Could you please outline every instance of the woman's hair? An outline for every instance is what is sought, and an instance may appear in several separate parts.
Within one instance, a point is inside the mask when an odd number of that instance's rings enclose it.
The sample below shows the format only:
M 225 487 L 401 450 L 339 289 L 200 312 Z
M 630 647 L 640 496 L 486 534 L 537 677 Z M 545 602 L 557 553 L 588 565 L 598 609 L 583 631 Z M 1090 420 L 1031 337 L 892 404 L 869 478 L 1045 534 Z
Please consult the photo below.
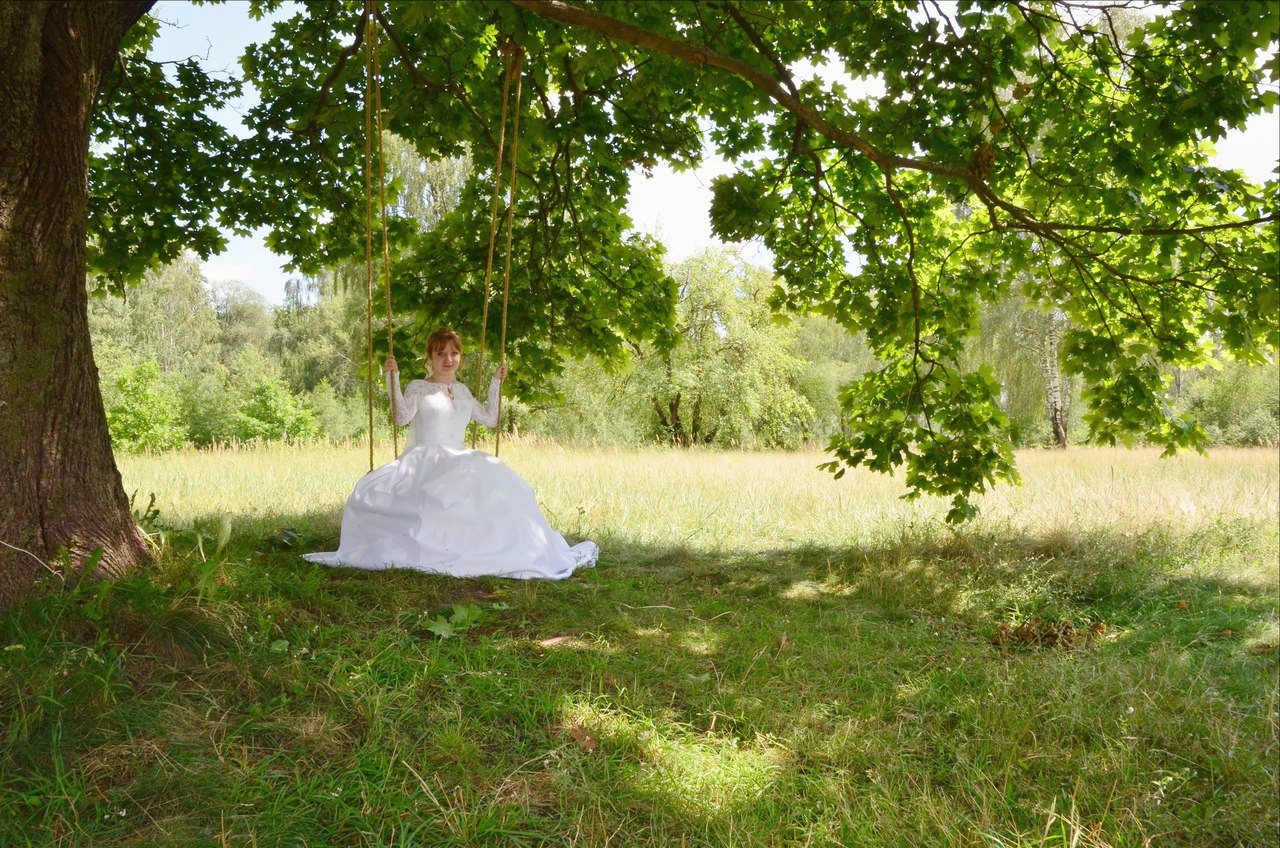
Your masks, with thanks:
M 460 353 L 464 350 L 460 335 L 450 327 L 440 327 L 431 333 L 427 342 L 427 352 L 428 358 L 438 350 L 442 349 L 447 345 L 454 344 Z

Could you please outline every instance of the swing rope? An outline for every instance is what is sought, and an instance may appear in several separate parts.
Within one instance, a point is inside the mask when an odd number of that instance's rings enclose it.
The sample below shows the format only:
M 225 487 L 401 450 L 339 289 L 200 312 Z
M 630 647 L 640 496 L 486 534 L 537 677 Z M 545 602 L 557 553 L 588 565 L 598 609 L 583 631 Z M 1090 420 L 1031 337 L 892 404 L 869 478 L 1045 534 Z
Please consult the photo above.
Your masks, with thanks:
M 366 332 L 368 372 L 369 467 L 374 469 L 373 354 L 373 201 L 372 178 L 375 137 L 377 153 L 388 356 L 394 356 L 394 339 L 391 301 L 385 170 L 382 139 L 381 73 L 376 0 L 366 0 L 365 5 L 365 212 L 366 246 Z M 506 216 L 506 239 L 499 358 L 499 365 L 505 363 L 511 269 L 514 212 L 517 194 L 519 122 L 522 82 L 523 50 L 511 41 L 507 41 L 502 52 L 508 58 L 502 87 L 501 120 L 495 169 L 495 185 L 491 203 L 489 246 L 485 272 L 476 395 L 482 391 L 489 305 L 492 291 L 492 272 L 498 227 L 497 211 L 502 189 L 506 130 L 510 87 L 514 79 L 516 86 L 512 130 L 512 144 Z M 495 457 L 500 452 L 502 388 L 500 383 L 497 407 L 498 421 L 495 430 Z M 399 454 L 396 424 L 396 398 L 392 392 L 390 415 L 394 451 Z M 477 434 L 472 428 L 472 448 L 476 445 Z
M 476 398 L 484 391 L 484 365 L 485 343 L 489 337 L 489 300 L 493 291 L 493 254 L 498 242 L 498 201 L 502 195 L 502 175 L 503 155 L 507 148 L 507 107 L 512 77 L 520 78 L 520 66 L 523 56 L 515 45 L 509 40 L 503 47 L 503 55 L 508 56 L 507 67 L 502 79 L 502 114 L 498 126 L 498 157 L 493 166 L 493 200 L 489 202 L 489 249 L 484 268 L 484 297 L 480 309 L 480 351 L 476 366 Z M 506 357 L 507 343 L 507 293 L 511 284 L 511 231 L 511 216 L 508 209 L 507 252 L 508 256 L 506 278 L 503 289 L 502 304 L 502 347 L 499 352 L 499 363 Z M 520 129 L 520 83 L 516 82 L 516 123 L 512 130 L 512 150 L 515 151 Z M 477 430 L 471 427 L 471 447 L 476 448 Z M 502 390 L 498 388 L 498 412 L 502 415 Z M 512 156 L 512 173 L 515 174 L 515 156 Z M 494 456 L 498 454 L 498 442 L 494 442 Z
M 520 108 L 522 85 L 521 65 L 522 53 L 516 48 L 517 52 L 508 70 L 505 85 L 509 85 L 512 76 L 514 76 L 516 85 L 514 114 L 512 120 L 512 150 L 510 172 L 509 194 L 506 225 L 507 229 L 500 343 L 500 365 L 505 363 L 509 292 L 510 287 L 514 212 L 517 193 L 518 176 L 517 172 Z M 495 435 L 495 457 L 499 455 L 501 439 L 501 414 L 503 394 L 500 382 Z
M 374 96 L 376 109 L 379 180 L 382 238 L 385 302 L 386 331 L 389 356 L 394 357 L 394 341 L 391 291 L 388 223 L 387 218 L 386 183 L 384 170 L 381 86 L 380 52 L 377 48 L 378 32 L 376 21 L 372 21 L 373 27 L 373 44 Z M 390 428 L 392 432 L 394 455 L 398 456 L 398 432 L 396 427 L 397 403 L 394 393 L 391 393 Z M 376 16 L 376 2 L 374 11 Z
M 373 296 L 372 235 L 372 84 L 372 56 L 371 43 L 373 30 L 372 15 L 373 0 L 366 0 L 365 65 L 365 212 L 366 238 L 366 292 L 367 388 L 369 440 L 369 465 L 371 472 L 374 467 L 373 355 L 372 306 Z
M 512 152 L 506 225 L 507 231 L 499 359 L 500 365 L 505 361 L 505 355 L 511 260 L 512 225 L 516 192 L 516 183 L 521 83 L 522 50 L 509 40 L 503 47 L 503 53 L 508 59 L 504 75 L 501 100 L 501 113 L 497 153 L 494 171 L 494 189 L 491 202 L 490 230 L 484 282 L 484 294 L 482 306 L 482 319 L 475 393 L 478 397 L 483 389 L 484 363 L 489 305 L 492 291 L 491 279 L 498 232 L 498 207 L 503 185 L 503 169 L 510 86 L 513 79 L 516 83 L 515 107 L 512 122 Z M 498 399 L 498 418 L 495 429 L 495 457 L 500 452 L 502 388 L 500 384 Z M 476 448 L 477 432 L 473 427 L 471 445 Z
M 375 107 L 381 231 L 386 299 L 386 322 L 388 351 L 390 356 L 394 356 L 393 326 L 390 293 L 390 269 L 382 133 L 382 112 L 380 92 L 380 57 L 377 45 L 378 36 L 376 0 L 366 0 L 365 68 L 365 182 L 366 266 L 366 327 L 368 376 L 367 387 L 369 438 L 369 470 L 374 468 L 374 445 L 373 378 L 374 366 L 373 343 L 373 278 L 372 237 L 373 219 L 372 163 L 375 134 Z M 396 428 L 396 397 L 391 392 L 390 428 L 392 432 L 394 452 L 398 455 L 398 434 Z

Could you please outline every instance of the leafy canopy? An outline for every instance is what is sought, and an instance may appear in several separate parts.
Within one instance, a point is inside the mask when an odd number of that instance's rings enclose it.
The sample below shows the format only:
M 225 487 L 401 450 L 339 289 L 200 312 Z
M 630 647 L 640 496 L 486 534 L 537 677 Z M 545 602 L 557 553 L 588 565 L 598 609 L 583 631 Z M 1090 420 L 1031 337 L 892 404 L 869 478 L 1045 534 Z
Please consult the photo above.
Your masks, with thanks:
M 659 162 L 689 167 L 713 149 L 737 167 L 714 184 L 712 227 L 726 240 L 761 239 L 775 255 L 776 309 L 825 314 L 866 336 L 881 365 L 845 389 L 846 432 L 832 441 L 832 471 L 859 464 L 885 471 L 904 466 L 910 492 L 951 496 L 953 520 L 971 515 L 970 497 L 997 480 L 1017 479 L 998 387 L 988 368 L 960 366 L 963 342 L 977 331 L 979 310 L 1017 280 L 1030 304 L 1068 316 L 1065 366 L 1085 379 L 1091 437 L 1106 442 L 1145 440 L 1173 449 L 1204 444 L 1204 430 L 1170 412 L 1164 366 L 1202 365 L 1216 345 L 1247 363 L 1266 359 L 1280 342 L 1275 179 L 1260 187 L 1209 164 L 1213 141 L 1278 104 L 1280 8 L 1265 0 L 1225 3 L 1201 0 L 1154 8 L 1126 2 L 849 2 L 459 0 L 427 3 L 306 3 L 243 57 L 244 76 L 262 98 L 247 116 L 251 137 L 232 139 L 207 120 L 208 107 L 236 90 L 181 64 L 171 80 L 141 57 L 154 25 L 140 27 L 102 111 L 92 213 L 100 266 L 110 279 L 122 279 L 181 240 L 205 252 L 218 246 L 206 222 L 212 210 L 236 228 L 272 227 L 272 244 L 309 272 L 364 253 L 364 38 L 377 20 L 384 125 L 429 160 L 472 155 L 476 166 L 454 209 L 427 231 L 406 215 L 391 218 L 393 302 L 415 315 L 413 333 L 448 321 L 475 339 L 481 308 L 506 43 L 523 51 L 519 197 L 515 211 L 508 352 L 526 374 L 554 371 L 563 356 L 584 351 L 618 358 L 632 342 L 672 343 L 676 287 L 661 265 L 661 246 L 634 231 L 624 211 L 629 182 Z M 155 182 L 122 181 L 152 156 Z M 164 144 L 152 143 L 155 122 L 166 129 Z M 276 2 L 257 2 L 252 14 L 278 9 Z

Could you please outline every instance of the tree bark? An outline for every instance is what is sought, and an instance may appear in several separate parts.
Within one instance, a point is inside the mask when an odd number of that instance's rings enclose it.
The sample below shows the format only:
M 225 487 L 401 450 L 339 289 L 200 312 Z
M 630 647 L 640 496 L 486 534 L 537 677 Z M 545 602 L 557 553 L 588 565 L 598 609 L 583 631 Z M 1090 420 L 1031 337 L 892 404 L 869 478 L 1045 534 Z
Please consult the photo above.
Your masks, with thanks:
M 682 447 L 687 446 L 687 436 L 679 412 L 682 399 L 682 394 L 678 391 L 669 403 L 669 418 L 671 429 L 673 443 Z
M 1065 450 L 1068 446 L 1067 427 L 1067 415 L 1063 392 L 1059 352 L 1061 337 L 1065 327 L 1066 315 L 1056 308 L 1050 316 L 1043 349 L 1042 367 L 1046 383 L 1046 408 L 1050 430 L 1058 448 Z
M 144 538 L 133 520 L 113 455 L 89 338 L 86 283 L 86 219 L 90 122 L 100 88 L 117 56 L 124 34 L 151 7 L 153 0 L 0 2 L 0 242 L 0 596 L 0 609 L 9 606 L 52 570 L 61 570 L 62 551 L 76 569 L 99 547 L 104 551 L 99 573 L 119 576 L 146 557 Z

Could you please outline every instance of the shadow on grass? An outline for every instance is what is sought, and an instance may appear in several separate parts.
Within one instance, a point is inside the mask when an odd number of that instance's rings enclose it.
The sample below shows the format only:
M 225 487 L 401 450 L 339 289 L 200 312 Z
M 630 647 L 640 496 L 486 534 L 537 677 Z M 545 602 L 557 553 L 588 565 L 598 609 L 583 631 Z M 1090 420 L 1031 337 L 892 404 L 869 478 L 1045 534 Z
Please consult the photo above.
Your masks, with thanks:
M 1222 525 L 1185 536 L 1156 532 L 1037 537 L 938 531 L 867 546 L 730 553 L 643 545 L 616 535 L 606 540 L 600 566 L 559 583 L 453 579 L 404 571 L 372 573 L 311 565 L 300 554 L 335 547 L 333 516 L 316 513 L 244 521 L 215 557 L 215 515 L 168 537 L 166 551 L 146 574 L 109 587 L 39 597 L 0 624 L 6 649 L 0 717 L 8 739 L 0 823 L 32 844 L 61 828 L 64 844 L 229 843 L 499 845 L 773 845 L 971 844 L 981 832 L 1017 845 L 1070 823 L 1057 809 L 1097 826 L 1116 845 L 1164 832 L 1174 844 L 1246 844 L 1277 817 L 1266 764 L 1275 747 L 1264 714 L 1276 651 L 1254 652 L 1247 640 L 1276 624 L 1275 586 L 1257 564 L 1274 555 L 1274 538 L 1254 527 Z M 989 641 L 997 625 L 1032 617 L 1106 623 L 1116 638 L 1078 650 L 998 650 Z M 431 627 L 460 608 L 473 610 L 447 639 Z

